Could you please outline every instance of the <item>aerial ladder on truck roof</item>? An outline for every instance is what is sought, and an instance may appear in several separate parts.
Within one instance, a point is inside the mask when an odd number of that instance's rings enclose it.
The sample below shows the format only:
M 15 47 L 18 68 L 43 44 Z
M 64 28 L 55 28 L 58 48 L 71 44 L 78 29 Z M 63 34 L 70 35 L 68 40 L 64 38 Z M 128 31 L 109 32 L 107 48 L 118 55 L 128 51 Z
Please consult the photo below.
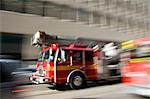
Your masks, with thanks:
M 31 41 L 32 46 L 39 47 L 44 47 L 49 46 L 49 44 L 57 43 L 61 46 L 67 46 L 71 44 L 75 44 L 77 46 L 89 47 L 90 48 L 97 46 L 96 45 L 100 48 L 101 48 L 106 44 L 110 43 L 111 42 L 115 43 L 117 46 L 118 42 L 113 41 L 101 40 L 88 39 L 84 38 L 67 36 L 61 36 L 51 35 L 47 35 L 45 32 L 41 31 L 37 31 L 32 38 Z

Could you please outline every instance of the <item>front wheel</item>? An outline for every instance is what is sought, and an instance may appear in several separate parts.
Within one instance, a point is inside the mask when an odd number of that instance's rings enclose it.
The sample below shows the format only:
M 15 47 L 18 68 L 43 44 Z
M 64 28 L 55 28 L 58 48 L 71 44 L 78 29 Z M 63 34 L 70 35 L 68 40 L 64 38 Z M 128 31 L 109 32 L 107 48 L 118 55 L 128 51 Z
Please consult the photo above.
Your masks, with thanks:
M 71 88 L 72 89 L 80 89 L 85 87 L 86 86 L 86 82 L 85 77 L 82 73 L 78 72 L 73 73 L 70 77 L 69 81 L 69 85 Z

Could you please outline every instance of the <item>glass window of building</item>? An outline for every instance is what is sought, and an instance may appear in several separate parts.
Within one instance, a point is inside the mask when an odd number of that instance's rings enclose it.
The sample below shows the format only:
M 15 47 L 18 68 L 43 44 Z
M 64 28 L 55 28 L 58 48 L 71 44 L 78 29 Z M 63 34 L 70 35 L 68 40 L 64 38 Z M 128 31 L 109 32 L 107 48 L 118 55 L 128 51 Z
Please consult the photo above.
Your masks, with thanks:
M 47 3 L 45 6 L 45 16 L 53 17 L 60 18 L 61 16 L 61 12 L 62 10 L 60 5 L 58 5 L 51 3 Z
M 61 19 L 65 19 L 74 20 L 76 19 L 76 9 L 71 8 L 67 6 L 62 6 L 61 17 Z
M 25 8 L 26 6 L 25 12 L 28 13 L 32 14 L 43 15 L 43 3 L 39 1 L 30 0 L 26 0 L 26 3 Z
M 111 25 L 110 21 L 111 23 L 111 18 L 108 14 L 106 17 L 106 22 L 107 26 L 110 26 Z
M 99 0 L 99 6 L 104 6 L 105 4 L 105 0 Z
M 106 26 L 107 22 L 106 20 L 106 16 L 105 15 L 101 15 L 100 20 L 100 25 L 103 26 L 101 27 Z
M 78 21 L 89 23 L 89 17 L 90 13 L 81 9 L 79 9 L 78 12 L 78 17 L 79 17 Z
M 3 0 L 1 1 L 2 5 L 1 3 L 2 6 L 1 9 L 10 11 L 23 12 L 23 1 L 21 0 Z
M 99 6 L 99 0 L 87 0 L 87 2 L 88 6 L 92 6 L 97 7 Z
M 117 27 L 117 17 L 111 16 L 110 17 L 110 28 L 112 28 L 116 29 Z
M 93 23 L 96 24 L 100 24 L 100 15 L 96 14 L 93 14 Z
M 117 20 L 118 22 L 118 30 L 123 30 L 121 29 L 125 28 L 125 25 L 122 17 L 121 16 L 117 18 L 119 19 Z

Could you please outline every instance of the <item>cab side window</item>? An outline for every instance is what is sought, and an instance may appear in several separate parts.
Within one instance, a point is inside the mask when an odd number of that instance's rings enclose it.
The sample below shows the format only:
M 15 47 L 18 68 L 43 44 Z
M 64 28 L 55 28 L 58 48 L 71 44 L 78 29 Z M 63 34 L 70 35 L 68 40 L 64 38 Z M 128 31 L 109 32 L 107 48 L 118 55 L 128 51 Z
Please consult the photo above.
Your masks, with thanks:
M 77 64 L 82 64 L 82 51 L 72 51 L 72 60 L 74 65 Z
M 88 61 L 93 61 L 93 52 L 91 51 L 86 51 L 85 54 L 85 60 Z
M 69 54 L 69 50 L 62 50 L 62 51 L 64 51 L 64 53 L 61 53 L 61 50 L 60 49 L 57 57 L 57 64 L 69 63 L 69 60 L 71 60 L 69 59 L 71 57 L 69 56 L 70 54 Z M 62 54 L 63 54 L 63 55 Z
M 84 64 L 88 65 L 92 65 L 93 63 L 93 52 L 91 51 L 85 51 L 85 59 L 86 63 Z

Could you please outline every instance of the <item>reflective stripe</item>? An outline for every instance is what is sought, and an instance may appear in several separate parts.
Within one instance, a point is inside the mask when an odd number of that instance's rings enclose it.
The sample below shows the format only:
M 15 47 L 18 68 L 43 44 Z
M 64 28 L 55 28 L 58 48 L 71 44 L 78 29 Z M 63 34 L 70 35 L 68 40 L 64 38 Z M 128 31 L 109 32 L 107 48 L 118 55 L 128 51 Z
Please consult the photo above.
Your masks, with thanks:
M 124 46 L 122 45 L 127 45 L 133 43 L 134 41 L 133 40 L 129 40 L 129 41 L 122 42 L 121 45 Z
M 143 62 L 147 61 L 150 62 L 150 57 L 146 57 L 148 58 L 141 58 L 131 59 L 130 61 L 131 63 L 136 62 Z
M 100 75 L 87 75 L 87 78 L 98 77 Z
M 81 66 L 82 68 L 82 65 L 77 65 L 73 66 L 57 66 L 57 70 L 59 71 L 60 70 L 67 70 L 80 69 Z M 94 65 L 87 66 L 87 69 L 98 69 L 98 64 L 94 64 Z
M 131 40 L 121 43 L 121 48 L 124 49 L 130 49 L 135 47 L 134 42 L 133 40 Z
M 62 78 L 58 78 L 58 80 L 66 80 L 68 78 L 64 77 Z

